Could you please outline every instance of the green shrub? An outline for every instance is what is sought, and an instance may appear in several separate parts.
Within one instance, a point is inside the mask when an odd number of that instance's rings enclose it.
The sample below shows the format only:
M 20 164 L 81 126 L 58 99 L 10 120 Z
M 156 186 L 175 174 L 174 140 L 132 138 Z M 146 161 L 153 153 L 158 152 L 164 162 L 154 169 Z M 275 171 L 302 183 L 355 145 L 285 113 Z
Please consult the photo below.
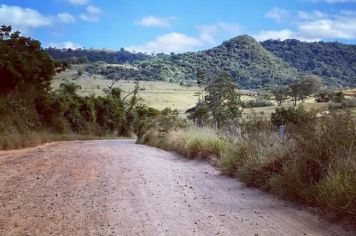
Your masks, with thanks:
M 95 107 L 96 115 L 95 113 L 96 118 L 96 122 L 103 128 L 105 134 L 118 134 L 122 127 L 124 116 L 124 114 L 123 107 L 118 103 L 112 97 L 102 98 L 104 97 L 99 97 L 95 102 Z
M 278 126 L 283 125 L 304 126 L 311 121 L 314 121 L 317 114 L 317 112 L 313 110 L 311 111 L 306 111 L 303 106 L 299 106 L 298 108 L 289 108 L 287 109 L 283 107 L 279 108 L 276 109 L 271 115 L 271 121 L 273 125 Z
M 265 99 L 258 98 L 258 99 L 246 101 L 242 103 L 242 107 L 244 108 L 248 108 L 263 107 L 267 107 L 275 105 L 270 101 Z

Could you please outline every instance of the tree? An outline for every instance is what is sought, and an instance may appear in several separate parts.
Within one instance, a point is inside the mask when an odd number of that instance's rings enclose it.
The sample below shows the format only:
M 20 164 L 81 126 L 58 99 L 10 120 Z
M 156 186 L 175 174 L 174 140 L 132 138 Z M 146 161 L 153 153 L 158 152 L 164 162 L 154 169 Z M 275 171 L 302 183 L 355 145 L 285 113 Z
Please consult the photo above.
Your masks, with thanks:
M 217 128 L 220 128 L 227 125 L 237 123 L 241 115 L 240 105 L 241 107 L 240 94 L 236 90 L 236 86 L 233 81 L 231 76 L 227 72 L 222 72 L 215 78 L 210 80 L 207 87 L 204 90 L 208 93 L 205 97 L 205 101 L 208 106 L 213 118 Z
M 293 98 L 294 102 L 294 106 L 296 106 L 298 100 L 304 101 L 306 97 L 314 94 L 314 95 L 320 90 L 322 83 L 321 79 L 317 76 L 307 75 L 309 76 L 306 76 L 301 80 L 289 86 L 289 95 Z
M 43 50 L 39 41 L 26 37 L 20 36 L 20 32 L 11 33 L 11 26 L 0 26 L 0 82 L 0 96 L 5 95 L 12 91 L 20 84 L 25 88 L 29 86 L 35 87 L 38 90 L 45 92 L 50 91 L 50 82 L 55 74 L 55 63 L 45 50 Z
M 322 81 L 318 76 L 310 75 L 306 75 L 300 83 L 301 88 L 303 97 L 304 96 L 309 96 L 314 95 L 318 92 L 319 92 L 322 85 Z
M 297 104 L 298 98 L 299 100 L 302 96 L 301 97 L 302 91 L 302 87 L 300 83 L 301 82 L 296 82 L 298 83 L 295 83 L 289 86 L 289 89 L 288 94 L 292 97 L 294 102 L 294 106 L 298 105 Z
M 288 95 L 288 87 L 284 86 L 279 86 L 272 88 L 272 94 L 274 95 L 276 102 L 277 100 L 278 106 L 281 106 L 283 102 L 287 99 Z
M 202 127 L 204 125 L 206 125 L 209 119 L 209 108 L 207 104 L 199 100 L 195 107 L 189 109 L 185 112 L 189 115 L 187 117 L 195 122 L 200 127 Z

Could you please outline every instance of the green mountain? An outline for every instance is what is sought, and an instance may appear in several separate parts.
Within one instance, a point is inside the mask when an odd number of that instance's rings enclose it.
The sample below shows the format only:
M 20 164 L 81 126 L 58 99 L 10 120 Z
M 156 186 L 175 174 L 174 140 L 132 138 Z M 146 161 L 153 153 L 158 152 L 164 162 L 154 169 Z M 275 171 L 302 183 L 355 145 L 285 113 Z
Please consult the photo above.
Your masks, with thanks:
M 293 39 L 283 41 L 277 40 L 268 40 L 261 43 L 264 48 L 286 61 L 291 66 L 301 71 L 318 75 L 324 78 L 328 85 L 336 85 L 356 87 L 356 45 L 348 45 L 336 42 L 312 42 L 314 43 L 303 42 Z
M 195 80 L 197 76 L 198 71 L 227 71 L 232 75 L 237 84 L 243 88 L 260 88 L 276 84 L 287 84 L 298 78 L 298 73 L 296 69 L 291 68 L 288 64 L 265 49 L 254 39 L 246 34 L 229 40 L 214 48 L 198 52 L 193 52 L 174 55 L 159 55 L 150 59 L 137 64 L 138 71 L 147 76 L 146 79 L 180 81 Z

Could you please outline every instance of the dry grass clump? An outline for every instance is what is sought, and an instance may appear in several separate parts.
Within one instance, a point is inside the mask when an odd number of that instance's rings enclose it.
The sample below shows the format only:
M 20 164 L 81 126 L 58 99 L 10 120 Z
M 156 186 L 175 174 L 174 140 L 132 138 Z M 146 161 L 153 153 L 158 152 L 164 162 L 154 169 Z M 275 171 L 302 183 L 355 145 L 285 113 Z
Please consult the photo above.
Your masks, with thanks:
M 217 134 L 216 130 L 209 128 L 200 128 L 189 126 L 190 127 L 179 129 L 173 130 L 167 133 L 161 132 L 157 129 L 152 129 L 147 132 L 144 136 L 141 142 L 146 144 L 167 150 L 174 151 L 182 154 L 190 158 L 207 158 L 212 155 L 220 157 L 225 150 L 228 145 L 228 142 L 224 140 Z
M 188 128 L 175 131 L 169 133 L 166 138 L 167 138 L 166 142 L 176 151 L 185 155 L 191 158 L 205 158 L 211 155 L 218 157 L 220 157 L 224 151 L 228 143 L 220 137 L 218 135 L 216 131 L 210 128 L 204 128 L 188 127 Z

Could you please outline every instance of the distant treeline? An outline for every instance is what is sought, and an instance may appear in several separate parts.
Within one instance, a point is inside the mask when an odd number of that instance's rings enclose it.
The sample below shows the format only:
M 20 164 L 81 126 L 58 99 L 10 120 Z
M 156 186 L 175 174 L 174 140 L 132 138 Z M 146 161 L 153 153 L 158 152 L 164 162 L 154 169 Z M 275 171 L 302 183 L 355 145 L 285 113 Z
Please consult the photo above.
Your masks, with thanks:
M 349 45 L 336 42 L 315 42 L 311 43 L 298 41 L 298 40 L 291 39 L 286 41 L 274 40 L 268 40 L 261 43 L 263 47 L 287 62 L 293 67 L 298 69 L 298 70 L 310 73 L 323 77 L 330 84 L 338 84 L 356 87 L 356 45 Z
M 65 49 L 59 49 L 50 47 L 45 50 L 55 59 L 60 60 L 67 61 L 73 64 L 79 64 L 91 62 L 103 61 L 110 64 L 121 64 L 128 63 L 130 64 L 136 61 L 140 61 L 148 59 L 150 56 L 143 53 L 132 53 L 122 48 L 118 51 L 113 51 L 101 49 L 69 49 L 71 48 Z

